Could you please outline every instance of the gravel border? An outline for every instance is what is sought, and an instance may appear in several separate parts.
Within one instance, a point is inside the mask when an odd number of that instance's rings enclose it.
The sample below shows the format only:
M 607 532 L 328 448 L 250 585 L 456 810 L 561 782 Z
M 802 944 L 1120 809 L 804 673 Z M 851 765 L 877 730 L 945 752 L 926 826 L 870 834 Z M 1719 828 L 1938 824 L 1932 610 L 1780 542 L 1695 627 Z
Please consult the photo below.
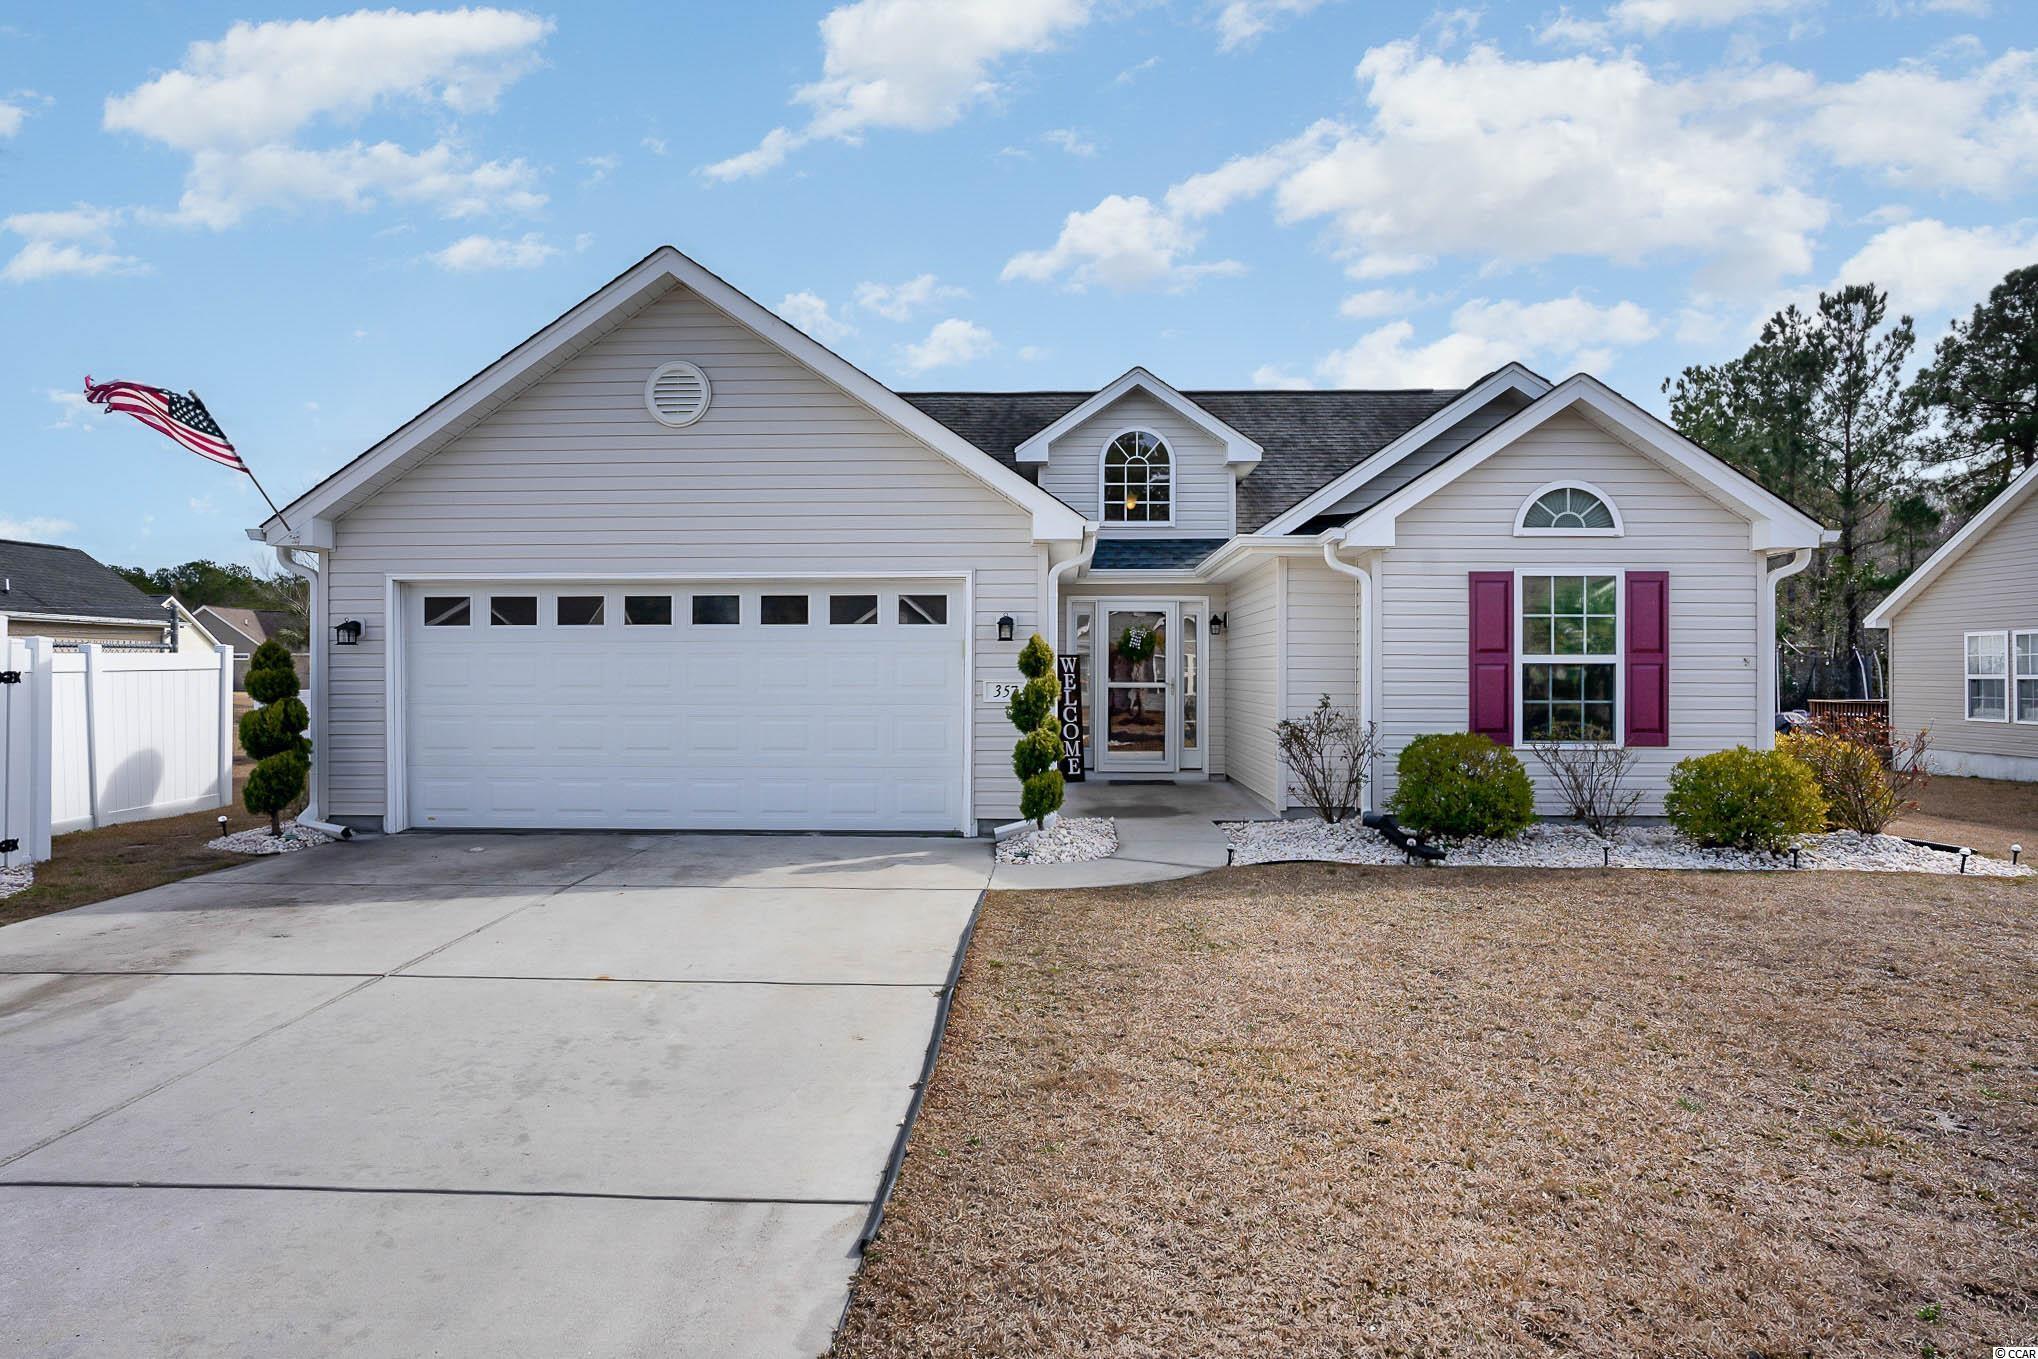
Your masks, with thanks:
M 0 900 L 27 889 L 33 885 L 34 873 L 32 864 L 13 868 L 0 868 Z
M 1575 824 L 1535 824 L 1517 841 L 1473 840 L 1450 849 L 1442 867 L 1587 868 L 1613 867 L 1682 870 L 1772 871 L 1789 869 L 1960 874 L 1961 856 L 1917 846 L 1894 835 L 1869 836 L 1843 830 L 1803 838 L 1796 856 L 1699 848 L 1664 826 L 1628 827 L 1608 841 Z M 1234 865 L 1310 860 L 1385 865 L 1406 863 L 1405 855 L 1355 819 L 1333 826 L 1314 820 L 1231 822 L 1221 824 L 1232 846 Z M 2032 867 L 1974 854 L 1965 865 L 1968 876 L 2009 877 L 2031 875 Z
M 1007 864 L 1057 864 L 1095 861 L 1111 857 L 1118 851 L 1119 841 L 1113 818 L 1077 818 L 1063 817 L 1045 831 L 1035 830 L 998 842 L 996 849 L 997 861 Z
M 272 836 L 264 827 L 239 831 L 207 841 L 207 848 L 232 853 L 248 855 L 266 855 L 293 852 L 332 842 L 332 837 L 306 827 L 299 827 L 295 821 L 284 821 L 282 825 L 282 836 Z

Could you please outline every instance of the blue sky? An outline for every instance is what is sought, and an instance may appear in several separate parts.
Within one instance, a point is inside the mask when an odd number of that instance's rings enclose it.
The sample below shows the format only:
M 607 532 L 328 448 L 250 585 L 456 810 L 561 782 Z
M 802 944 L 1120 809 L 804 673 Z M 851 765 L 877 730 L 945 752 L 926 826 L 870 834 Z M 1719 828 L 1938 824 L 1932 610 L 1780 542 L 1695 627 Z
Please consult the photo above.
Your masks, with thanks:
M 1516 356 L 1554 377 L 1586 367 L 1653 406 L 1666 374 L 1739 351 L 1770 309 L 1843 279 L 1880 282 L 1933 339 L 2009 268 L 2038 260 L 2038 17 L 2024 0 L 1613 0 L 1452 8 L 1346 0 L 934 0 L 380 11 L 178 3 L 16 8 L 0 35 L 0 406 L 8 431 L 0 535 L 62 539 L 115 562 L 262 561 L 240 532 L 263 513 L 252 487 L 119 417 L 85 412 L 75 398 L 85 373 L 198 390 L 279 501 L 302 490 L 660 243 L 671 242 L 898 389 L 1095 387 L 1138 362 L 1180 386 L 1451 386 Z

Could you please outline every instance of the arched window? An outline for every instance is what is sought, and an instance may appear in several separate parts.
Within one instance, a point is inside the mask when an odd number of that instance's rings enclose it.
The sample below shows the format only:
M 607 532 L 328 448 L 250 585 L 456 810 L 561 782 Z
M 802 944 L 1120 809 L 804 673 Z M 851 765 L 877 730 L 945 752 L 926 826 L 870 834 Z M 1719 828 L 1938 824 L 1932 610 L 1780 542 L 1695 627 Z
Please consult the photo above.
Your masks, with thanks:
M 1624 531 L 1621 519 L 1612 502 L 1594 487 L 1581 483 L 1556 483 L 1539 489 L 1524 501 L 1517 518 L 1516 531 L 1517 535 L 1619 536 Z
M 1172 522 L 1171 459 L 1167 446 L 1157 435 L 1141 430 L 1131 430 L 1114 437 L 1104 453 L 1102 473 L 1103 519 L 1108 522 L 1165 524 Z

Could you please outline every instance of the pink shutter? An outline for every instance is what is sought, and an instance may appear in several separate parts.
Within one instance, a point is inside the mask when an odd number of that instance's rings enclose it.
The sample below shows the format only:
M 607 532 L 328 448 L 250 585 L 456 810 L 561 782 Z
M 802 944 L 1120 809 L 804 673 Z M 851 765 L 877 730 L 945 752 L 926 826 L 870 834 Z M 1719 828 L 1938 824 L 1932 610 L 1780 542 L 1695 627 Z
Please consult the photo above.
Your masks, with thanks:
M 1469 579 L 1469 731 L 1486 735 L 1500 745 L 1513 744 L 1513 576 L 1511 572 L 1470 572 Z
M 1667 572 L 1631 572 L 1626 573 L 1625 666 L 1625 743 L 1630 746 L 1661 747 L 1669 745 L 1669 605 Z

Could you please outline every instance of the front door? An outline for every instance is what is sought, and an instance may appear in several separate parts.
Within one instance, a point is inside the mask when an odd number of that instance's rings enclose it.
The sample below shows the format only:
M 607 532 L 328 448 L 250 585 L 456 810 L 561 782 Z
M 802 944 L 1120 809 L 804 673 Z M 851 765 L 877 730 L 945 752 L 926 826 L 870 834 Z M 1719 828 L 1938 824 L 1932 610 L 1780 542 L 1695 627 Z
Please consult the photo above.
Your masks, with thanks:
M 1098 765 L 1105 772 L 1173 772 L 1178 768 L 1177 685 L 1176 653 L 1179 634 L 1179 606 L 1172 602 L 1110 601 L 1101 606 L 1103 625 L 1097 644 L 1103 656 L 1102 735 Z

